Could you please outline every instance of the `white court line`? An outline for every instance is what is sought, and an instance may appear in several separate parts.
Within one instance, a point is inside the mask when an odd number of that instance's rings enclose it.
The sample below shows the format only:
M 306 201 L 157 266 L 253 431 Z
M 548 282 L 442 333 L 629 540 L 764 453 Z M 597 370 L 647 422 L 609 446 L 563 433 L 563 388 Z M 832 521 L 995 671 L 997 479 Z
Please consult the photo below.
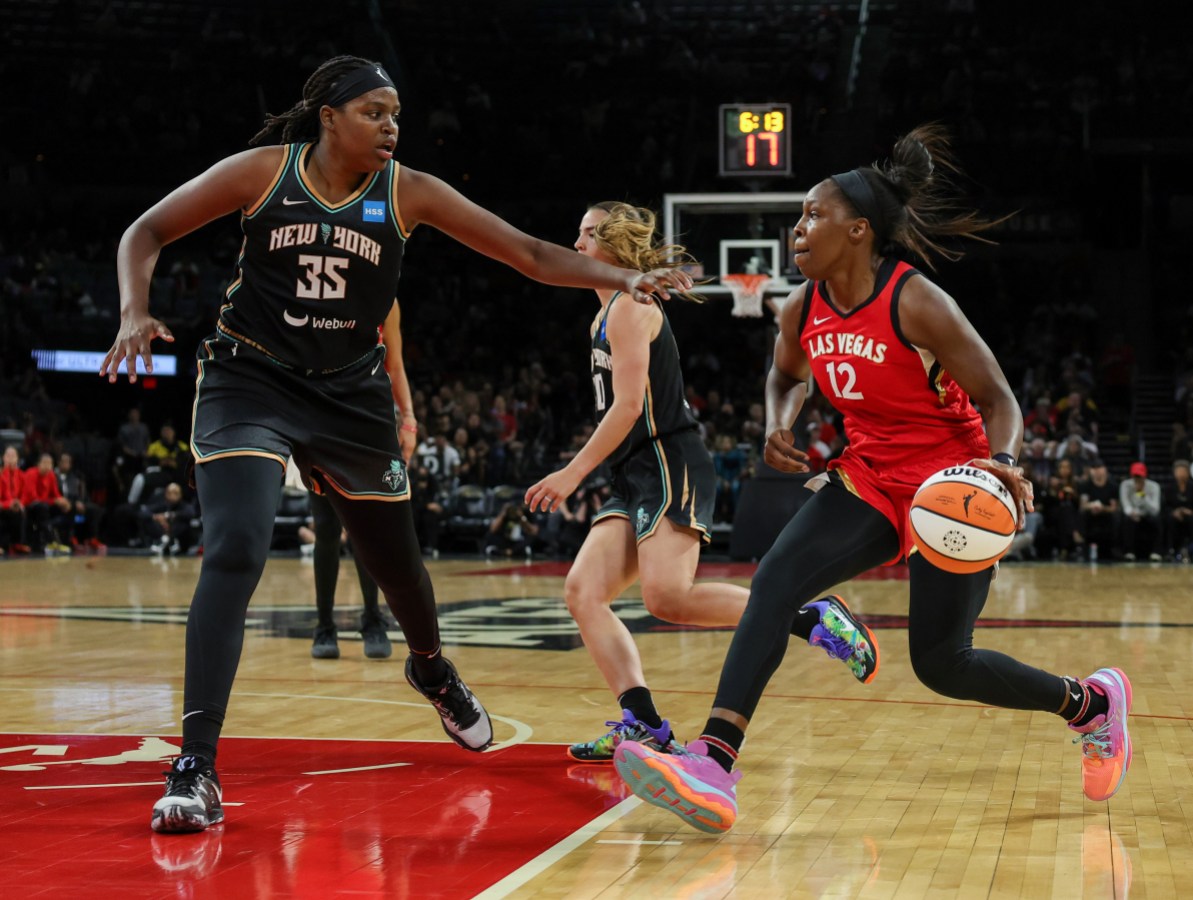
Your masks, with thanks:
M 629 845 L 672 846 L 682 846 L 684 842 L 677 840 L 646 840 L 642 839 L 626 840 L 602 839 L 604 840 L 598 840 L 594 843 L 601 844 Z
M 636 797 L 630 797 L 607 811 L 556 844 L 532 860 L 475 896 L 472 900 L 495 900 L 506 897 L 610 825 L 635 809 L 643 802 Z
M 392 763 L 358 767 L 318 771 L 300 773 L 307 776 L 327 775 L 393 768 L 412 765 L 412 763 L 404 762 Z
M 96 789 L 135 786 L 160 786 L 163 782 L 160 780 L 149 782 L 123 783 L 95 784 L 69 785 L 34 786 L 24 786 L 24 790 L 47 790 L 70 789 Z

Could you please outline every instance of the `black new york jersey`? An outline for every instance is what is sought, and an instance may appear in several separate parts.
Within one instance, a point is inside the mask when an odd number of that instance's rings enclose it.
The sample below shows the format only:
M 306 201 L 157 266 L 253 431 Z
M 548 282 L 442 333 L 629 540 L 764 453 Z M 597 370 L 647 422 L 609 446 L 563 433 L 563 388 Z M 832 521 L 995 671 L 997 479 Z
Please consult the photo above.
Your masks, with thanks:
M 686 400 L 678 349 L 667 317 L 664 311 L 661 329 L 650 345 L 648 377 L 643 400 L 643 411 L 624 440 L 607 460 L 616 466 L 653 439 L 697 428 L 697 422 Z M 614 304 L 622 296 L 620 292 L 610 300 L 598 321 L 592 340 L 591 367 L 598 425 L 613 402 L 612 353 L 606 334 L 607 318 Z
M 314 144 L 284 145 L 283 159 L 271 186 L 242 216 L 243 241 L 234 280 L 229 284 L 217 327 L 225 335 L 250 344 L 283 363 L 312 372 L 330 372 L 357 361 L 377 345 L 379 326 L 384 322 L 396 295 L 406 234 L 395 199 L 400 166 L 391 160 L 383 170 L 366 177 L 358 190 L 335 205 L 321 197 L 304 173 Z

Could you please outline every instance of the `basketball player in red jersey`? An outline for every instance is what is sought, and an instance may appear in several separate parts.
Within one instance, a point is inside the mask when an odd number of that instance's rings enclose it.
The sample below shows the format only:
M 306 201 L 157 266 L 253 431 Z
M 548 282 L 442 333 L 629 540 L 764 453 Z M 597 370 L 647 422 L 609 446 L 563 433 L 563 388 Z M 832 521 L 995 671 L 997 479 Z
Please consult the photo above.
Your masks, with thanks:
M 806 455 L 795 448 L 791 427 L 807 395 L 811 377 L 844 416 L 849 446 L 828 472 L 808 482 L 814 493 L 779 536 L 754 576 L 749 601 L 725 661 L 713 709 L 700 739 L 669 755 L 632 741 L 621 744 L 614 759 L 619 772 L 641 798 L 672 811 L 699 829 L 715 833 L 731 828 L 737 814 L 735 762 L 763 689 L 785 654 L 789 634 L 810 635 L 821 613 L 811 598 L 873 567 L 907 558 L 910 584 L 909 641 L 913 669 L 924 684 L 942 695 L 1006 708 L 1046 711 L 1059 715 L 1081 736 L 1084 793 L 1092 800 L 1107 800 L 1120 786 L 1132 758 L 1127 723 L 1132 688 L 1121 670 L 1103 667 L 1084 680 L 1046 673 L 997 652 L 972 648 L 973 626 L 985 603 L 994 568 L 966 576 L 938 570 L 913 549 L 908 521 L 909 503 L 921 482 L 944 466 L 969 464 L 988 470 L 1004 483 L 1020 505 L 1020 525 L 1032 505 L 1032 488 L 1013 458 L 1024 434 L 1020 409 L 996 360 L 951 297 L 896 255 L 957 257 L 938 241 L 949 235 L 977 239 L 992 222 L 953 207 L 948 176 L 957 172 L 942 130 L 923 125 L 897 141 L 890 162 L 835 175 L 811 188 L 794 231 L 795 261 L 807 278 L 784 307 L 767 389 L 767 463 L 786 472 L 808 472 Z
M 216 768 L 216 748 L 242 646 L 246 609 L 266 562 L 283 473 L 291 455 L 310 488 L 328 497 L 403 631 L 409 648 L 406 680 L 436 708 L 448 737 L 467 750 L 482 751 L 494 739 L 489 716 L 441 652 L 434 595 L 416 537 L 390 384 L 377 331 L 393 307 L 405 241 L 413 228 L 425 223 L 543 283 L 623 291 L 639 301 L 691 287 L 691 279 L 677 271 L 644 272 L 615 267 L 528 236 L 465 198 L 435 177 L 399 166 L 394 159 L 400 104 L 392 81 L 378 63 L 344 55 L 324 62 L 307 80 L 301 101 L 281 116 L 272 116 L 251 143 L 283 142 L 230 156 L 164 198 L 126 230 L 117 253 L 122 315 L 118 334 L 99 371 L 113 382 L 124 361 L 133 382 L 137 356 L 152 372 L 151 340 L 173 336 L 149 311 L 149 284 L 161 247 L 221 216 L 239 211 L 245 241 L 214 333 L 200 345 L 192 429 L 195 475 L 204 521 L 205 554 L 188 620 L 181 754 L 167 777 L 165 794 L 154 806 L 151 826 L 161 832 L 199 831 L 224 819 Z
M 597 430 L 570 463 L 529 488 L 525 498 L 530 507 L 555 510 L 594 468 L 606 459 L 613 467 L 613 493 L 599 510 L 565 582 L 565 598 L 586 646 L 618 702 L 621 718 L 605 723 L 612 728 L 596 739 L 570 745 L 568 757 L 584 763 L 609 763 L 620 742 L 631 738 L 661 751 L 675 745 L 669 724 L 656 710 L 634 639 L 610 605 L 637 578 L 647 610 L 667 622 L 713 626 L 738 624 L 749 594 L 743 587 L 721 583 L 694 583 L 701 545 L 708 542 L 716 482 L 712 460 L 697 432 L 697 421 L 686 401 L 679 353 L 669 320 L 660 304 L 628 304 L 618 291 L 597 290 L 600 308 L 591 328 L 591 357 Z M 608 200 L 590 207 L 582 218 L 575 246 L 578 252 L 615 265 L 647 270 L 675 267 L 691 261 L 682 246 L 658 244 L 653 211 Z M 841 598 L 824 599 L 829 627 L 821 629 L 827 640 L 835 629 L 834 654 L 861 680 L 866 682 L 877 668 L 877 647 L 869 630 L 852 617 Z

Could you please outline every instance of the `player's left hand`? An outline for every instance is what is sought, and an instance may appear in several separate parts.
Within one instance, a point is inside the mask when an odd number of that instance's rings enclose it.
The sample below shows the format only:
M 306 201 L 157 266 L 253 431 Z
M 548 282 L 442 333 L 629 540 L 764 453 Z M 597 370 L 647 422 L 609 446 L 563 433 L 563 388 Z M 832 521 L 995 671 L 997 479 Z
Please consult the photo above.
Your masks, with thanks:
M 1034 511 L 1034 487 L 1031 481 L 1024 477 L 1022 468 L 1018 466 L 1011 466 L 996 460 L 984 458 L 970 460 L 967 465 L 975 468 L 979 468 L 989 472 L 1000 480 L 1011 494 L 1018 510 L 1017 529 L 1022 531 L 1026 524 L 1026 513 Z
M 554 512 L 578 487 L 580 479 L 566 467 L 551 474 L 529 488 L 525 496 L 525 501 L 531 512 L 538 510 L 546 512 Z
M 691 289 L 693 282 L 691 277 L 681 269 L 655 269 L 638 275 L 631 280 L 627 291 L 636 302 L 651 303 L 656 295 L 667 301 L 671 297 L 670 290 L 686 291 Z
M 417 446 L 417 432 L 398 427 L 398 439 L 401 454 L 405 463 L 408 465 Z

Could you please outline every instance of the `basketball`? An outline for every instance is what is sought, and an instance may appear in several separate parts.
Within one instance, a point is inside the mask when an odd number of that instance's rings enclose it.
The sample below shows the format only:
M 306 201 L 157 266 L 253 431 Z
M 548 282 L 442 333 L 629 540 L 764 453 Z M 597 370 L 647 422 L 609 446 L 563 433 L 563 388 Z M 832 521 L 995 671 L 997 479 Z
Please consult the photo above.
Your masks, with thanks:
M 1017 509 L 1013 497 L 1000 480 L 984 470 L 967 466 L 952 466 L 939 471 L 924 482 L 913 498 L 909 519 L 915 543 L 925 559 L 943 570 L 960 574 L 975 573 L 991 566 L 1008 551 L 1017 530 Z

